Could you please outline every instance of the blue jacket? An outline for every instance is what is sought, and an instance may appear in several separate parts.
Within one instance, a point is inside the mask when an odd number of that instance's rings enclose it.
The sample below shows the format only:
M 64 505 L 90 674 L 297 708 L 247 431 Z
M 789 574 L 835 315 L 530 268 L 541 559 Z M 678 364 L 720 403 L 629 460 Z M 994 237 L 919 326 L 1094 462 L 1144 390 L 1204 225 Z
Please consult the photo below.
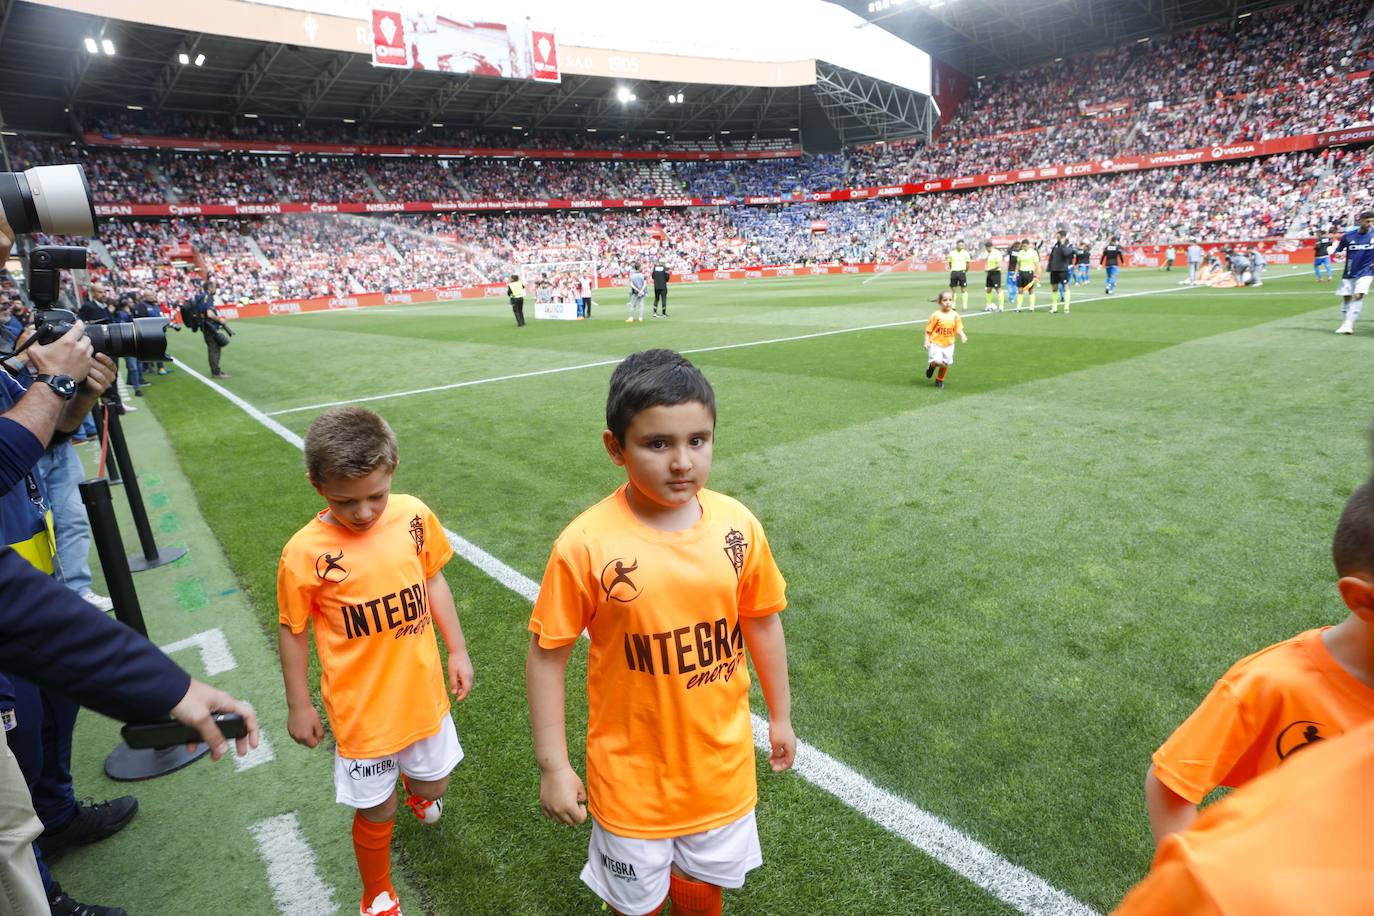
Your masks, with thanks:
M 85 706 L 122 721 L 150 721 L 163 717 L 185 696 L 191 677 L 144 637 L 89 605 L 73 591 L 38 571 L 9 547 L 0 547 L 0 667 L 65 695 Z
M 42 484 L 34 467 L 46 445 L 24 427 L 16 422 L 0 417 L 0 533 L 1 543 L 8 545 L 25 541 L 46 527 L 44 512 L 31 500 L 25 479 L 31 474 L 42 492 Z M 0 414 L 7 412 L 25 393 L 25 387 L 5 372 L 0 370 Z

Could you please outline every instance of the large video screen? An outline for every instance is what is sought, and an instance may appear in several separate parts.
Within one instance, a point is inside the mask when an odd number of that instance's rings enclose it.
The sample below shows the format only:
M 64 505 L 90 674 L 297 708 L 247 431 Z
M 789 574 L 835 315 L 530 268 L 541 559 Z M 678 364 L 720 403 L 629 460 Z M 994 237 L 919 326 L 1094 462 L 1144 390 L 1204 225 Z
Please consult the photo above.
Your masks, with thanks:
M 553 31 L 533 28 L 527 21 L 504 21 L 489 19 L 467 19 L 458 14 L 414 7 L 378 8 L 372 8 L 372 57 L 374 65 L 513 79 L 526 79 L 560 82 L 557 44 Z

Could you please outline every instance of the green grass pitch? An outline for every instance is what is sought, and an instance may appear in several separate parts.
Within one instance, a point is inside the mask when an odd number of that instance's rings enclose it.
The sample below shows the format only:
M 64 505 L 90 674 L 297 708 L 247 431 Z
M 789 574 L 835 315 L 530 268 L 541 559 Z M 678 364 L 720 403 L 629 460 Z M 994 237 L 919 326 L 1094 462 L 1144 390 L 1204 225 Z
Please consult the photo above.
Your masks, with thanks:
M 1260 290 L 1179 290 L 1177 272 L 1129 271 L 1110 300 L 1097 283 L 1079 289 L 1072 317 L 1039 314 L 971 316 L 945 391 L 925 380 L 920 328 L 942 279 L 934 276 L 823 277 L 674 286 L 671 319 L 625 325 L 621 291 L 603 291 L 592 321 L 514 324 L 503 299 L 244 320 L 223 358 L 233 392 L 301 434 L 317 411 L 303 406 L 615 360 L 639 348 L 709 349 L 691 356 L 715 385 L 719 411 L 713 487 L 740 498 L 762 519 L 790 588 L 786 621 L 797 732 L 804 739 L 1095 909 L 1109 909 L 1147 868 L 1151 851 L 1140 785 L 1150 754 L 1231 662 L 1268 643 L 1342 616 L 1327 549 L 1341 502 L 1370 472 L 1363 391 L 1374 340 L 1335 336 L 1338 300 L 1306 274 L 1276 266 Z M 396 863 L 422 895 L 406 912 L 595 913 L 598 904 L 577 880 L 587 833 L 543 821 L 522 693 L 528 603 L 457 559 L 447 568 L 476 668 L 476 692 L 455 714 L 469 759 L 458 769 L 437 831 L 400 819 Z M 449 527 L 537 581 L 553 539 L 570 518 L 623 481 L 600 445 L 608 364 L 375 400 L 402 444 L 396 489 L 423 497 Z M 1009 912 L 1007 906 L 798 777 L 770 775 L 761 761 L 759 813 L 766 863 L 726 904 L 735 913 L 848 913 Z M 319 507 L 296 450 L 184 371 L 159 381 L 148 397 L 269 635 L 275 634 L 274 576 L 280 545 Z M 571 745 L 582 739 L 584 651 L 569 670 Z M 204 372 L 202 342 L 189 333 L 172 340 L 172 353 Z

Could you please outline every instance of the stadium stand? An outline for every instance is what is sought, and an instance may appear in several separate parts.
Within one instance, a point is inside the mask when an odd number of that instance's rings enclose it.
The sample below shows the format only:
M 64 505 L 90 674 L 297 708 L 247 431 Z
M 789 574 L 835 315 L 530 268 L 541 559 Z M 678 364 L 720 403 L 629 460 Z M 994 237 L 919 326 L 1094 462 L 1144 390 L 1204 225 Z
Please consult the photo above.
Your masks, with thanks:
M 660 257 L 674 272 L 765 264 L 939 260 L 958 237 L 976 248 L 984 239 L 1047 238 L 1061 225 L 1075 238 L 1101 243 L 1112 233 L 1128 241 L 1255 239 L 1326 230 L 1368 199 L 1374 158 L 1367 150 L 1330 150 L 1241 161 L 995 187 L 910 198 L 818 204 L 527 213 L 393 215 L 377 217 L 331 215 L 270 217 L 252 221 L 197 219 L 107 221 L 101 235 L 115 263 L 115 286 L 154 284 L 174 298 L 188 295 L 197 270 L 214 279 L 227 300 L 259 300 L 491 283 L 521 263 L 562 258 L 596 259 L 604 276 L 625 275 L 633 263 Z M 189 257 L 174 260 L 165 253 L 189 245 Z
M 739 202 L 746 197 L 782 197 L 846 187 L 876 187 L 943 177 L 1279 137 L 1374 124 L 1374 80 L 1367 78 L 1369 50 L 1356 50 L 1362 10 L 1334 0 L 1312 0 L 1221 24 L 982 79 L 933 142 L 899 141 L 793 158 L 727 161 L 624 161 L 607 158 L 567 159 L 194 152 L 90 145 L 49 135 L 11 138 L 7 146 L 14 168 L 74 159 L 85 166 L 98 202 L 109 204 L 269 204 L 281 202 L 384 202 L 695 197 Z M 1079 239 L 1235 239 L 1311 234 L 1328 228 L 1367 200 L 1371 158 L 1358 149 L 1326 151 L 870 201 L 706 208 L 379 216 L 286 216 L 248 221 L 189 219 L 107 221 L 103 233 L 117 283 L 154 284 L 172 298 L 188 295 L 194 277 L 214 277 L 226 299 L 285 298 L 490 282 L 521 262 L 556 257 L 596 258 L 606 274 L 623 274 L 635 260 L 654 255 L 679 271 L 774 263 L 938 260 L 954 239 L 1044 238 L 1061 225 Z M 83 132 L 195 138 L 488 147 L 506 150 L 729 150 L 787 149 L 789 139 L 630 140 L 613 132 L 482 131 L 437 127 L 414 133 L 391 128 L 86 107 L 75 111 Z M 1293 31 L 1294 14 L 1313 26 Z

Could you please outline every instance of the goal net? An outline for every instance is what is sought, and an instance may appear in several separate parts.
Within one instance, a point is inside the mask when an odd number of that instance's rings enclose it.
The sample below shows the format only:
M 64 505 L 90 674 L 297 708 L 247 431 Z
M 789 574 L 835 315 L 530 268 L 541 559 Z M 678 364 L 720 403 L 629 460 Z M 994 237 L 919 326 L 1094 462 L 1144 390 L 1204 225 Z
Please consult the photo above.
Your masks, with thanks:
M 591 260 L 565 260 L 521 263 L 517 269 L 526 290 L 527 300 L 533 299 L 533 317 L 541 319 L 574 320 L 583 316 L 584 309 L 578 301 L 595 295 L 598 262 Z

